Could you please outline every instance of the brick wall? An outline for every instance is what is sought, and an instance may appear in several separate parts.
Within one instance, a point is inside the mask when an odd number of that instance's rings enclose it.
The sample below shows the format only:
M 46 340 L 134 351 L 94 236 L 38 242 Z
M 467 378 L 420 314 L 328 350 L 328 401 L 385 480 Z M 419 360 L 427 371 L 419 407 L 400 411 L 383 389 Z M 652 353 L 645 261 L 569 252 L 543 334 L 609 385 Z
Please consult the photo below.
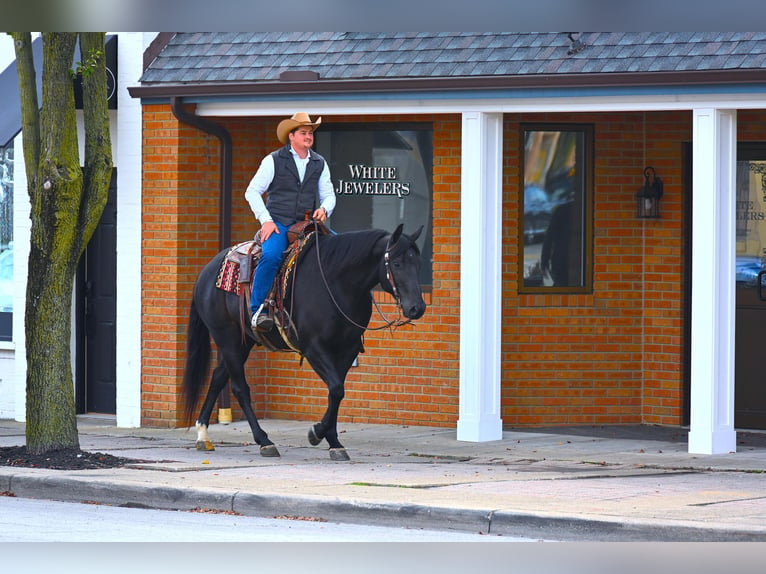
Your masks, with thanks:
M 682 146 L 691 139 L 691 112 L 506 115 L 504 130 L 504 199 L 502 357 L 502 417 L 505 425 L 575 424 L 680 423 L 682 418 L 684 216 Z M 166 106 L 144 106 L 143 337 L 143 425 L 168 426 L 180 423 L 180 385 L 189 299 L 196 274 L 217 251 L 218 141 L 176 121 Z M 426 298 L 429 308 L 416 327 L 370 332 L 365 337 L 366 352 L 349 374 L 339 421 L 453 426 L 458 416 L 460 229 L 453 223 L 460 213 L 460 115 L 422 116 L 385 116 L 384 121 L 432 121 L 434 126 L 433 285 Z M 595 159 L 593 293 L 572 295 L 518 294 L 519 122 L 591 123 L 594 127 Z M 269 353 L 255 348 L 247 368 L 255 412 L 262 417 L 308 420 L 320 419 L 326 405 L 326 388 L 306 363 L 302 367 L 294 354 Z M 233 136 L 234 150 L 232 243 L 251 238 L 257 227 L 243 194 L 263 155 L 279 146 L 274 129 L 280 118 L 218 118 Z M 636 219 L 634 194 L 642 184 L 643 167 L 652 164 L 665 184 L 659 221 Z M 762 139 L 763 114 L 740 113 L 740 139 Z M 362 116 L 324 117 L 325 123 L 372 121 Z M 395 313 L 390 296 L 379 293 L 385 314 Z M 236 419 L 240 414 L 232 399 Z
M 215 246 L 211 252 L 205 247 L 217 245 L 218 221 L 218 141 L 186 125 L 179 125 L 167 106 L 145 105 L 143 111 L 142 272 L 142 426 L 177 427 L 183 409 L 179 392 L 185 356 L 186 331 L 192 287 L 197 273 L 215 252 Z

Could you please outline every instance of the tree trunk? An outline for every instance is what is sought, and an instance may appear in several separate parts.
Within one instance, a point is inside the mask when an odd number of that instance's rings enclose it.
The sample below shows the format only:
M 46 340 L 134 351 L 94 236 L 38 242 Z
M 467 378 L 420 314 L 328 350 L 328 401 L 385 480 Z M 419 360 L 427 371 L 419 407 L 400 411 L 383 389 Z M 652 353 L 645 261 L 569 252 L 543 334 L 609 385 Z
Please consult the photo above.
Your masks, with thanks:
M 27 362 L 26 449 L 36 454 L 64 448 L 79 448 L 70 351 L 73 285 L 79 258 L 96 227 L 105 206 L 112 165 L 107 99 L 103 33 L 82 34 L 81 51 L 84 62 L 93 55 L 90 49 L 101 50 L 91 70 L 83 74 L 83 109 L 86 135 L 85 177 L 80 162 L 71 69 L 77 37 L 76 33 L 43 33 L 43 91 L 39 119 L 39 143 L 28 142 L 28 134 L 34 134 L 36 108 L 22 104 L 25 158 L 29 175 L 28 189 L 31 202 L 31 238 L 25 320 Z M 32 60 L 19 52 L 32 43 L 15 33 L 22 103 L 28 99 L 28 77 L 34 82 L 34 70 L 25 69 Z

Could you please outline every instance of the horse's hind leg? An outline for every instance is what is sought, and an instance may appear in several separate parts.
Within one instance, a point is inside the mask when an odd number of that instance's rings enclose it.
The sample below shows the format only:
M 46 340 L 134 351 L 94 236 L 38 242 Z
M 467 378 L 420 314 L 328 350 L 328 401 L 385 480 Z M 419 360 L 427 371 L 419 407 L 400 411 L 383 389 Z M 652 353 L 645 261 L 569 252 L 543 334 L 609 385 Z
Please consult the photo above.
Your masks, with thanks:
M 224 363 L 220 362 L 213 372 L 209 389 L 196 422 L 197 438 L 195 445 L 197 450 L 214 451 L 214 447 L 208 436 L 209 421 L 217 399 L 229 378 L 228 372 Z
M 241 407 L 251 429 L 255 442 L 260 445 L 260 454 L 265 457 L 279 457 L 280 453 L 274 443 L 269 439 L 267 434 L 261 427 L 251 405 L 251 399 L 249 387 L 246 381 L 244 369 L 244 364 L 250 349 L 246 349 L 243 357 L 232 351 L 224 353 L 224 362 L 226 363 L 232 386 L 232 391 Z

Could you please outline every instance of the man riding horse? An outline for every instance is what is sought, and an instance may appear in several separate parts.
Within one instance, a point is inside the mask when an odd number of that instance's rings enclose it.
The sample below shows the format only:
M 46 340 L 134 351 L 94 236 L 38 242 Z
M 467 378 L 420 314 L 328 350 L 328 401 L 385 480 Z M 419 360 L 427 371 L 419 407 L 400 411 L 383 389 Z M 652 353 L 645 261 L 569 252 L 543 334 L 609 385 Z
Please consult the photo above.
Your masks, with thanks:
M 312 218 L 323 224 L 334 209 L 336 201 L 328 165 L 323 157 L 311 149 L 314 142 L 314 131 L 321 123 L 321 117 L 313 122 L 306 112 L 298 112 L 290 118 L 281 121 L 276 128 L 277 138 L 285 146 L 264 157 L 257 171 L 248 185 L 245 196 L 255 216 L 261 224 L 260 237 L 262 244 L 262 254 L 256 268 L 251 295 L 252 327 L 262 332 L 268 331 L 272 328 L 274 321 L 267 298 L 282 259 L 282 255 L 288 245 L 287 232 L 291 225 L 303 219 L 306 213 L 313 211 Z M 262 196 L 265 192 L 269 192 L 265 205 Z M 318 195 L 319 207 L 315 208 Z
M 277 138 L 286 146 L 266 156 L 244 194 L 261 225 L 262 251 L 253 282 L 250 304 L 253 314 L 251 324 L 263 337 L 243 337 L 239 296 L 218 284 L 229 249 L 222 250 L 204 267 L 196 281 L 190 307 L 185 371 L 182 386 L 186 415 L 190 425 L 209 370 L 211 355 L 211 337 L 215 342 L 220 356 L 196 420 L 198 450 L 213 450 L 207 431 L 215 402 L 228 380 L 263 456 L 278 457 L 280 452 L 259 423 L 252 406 L 249 386 L 245 374 L 245 363 L 253 346 L 272 336 L 276 303 L 267 300 L 286 248 L 290 226 L 304 219 L 307 212 L 322 224 L 335 206 L 335 197 L 326 160 L 311 150 L 314 130 L 321 124 L 321 117 L 314 121 L 305 113 L 297 113 L 277 125 Z M 378 285 L 393 297 L 402 319 L 390 321 L 376 328 L 399 327 L 421 317 L 427 309 L 419 282 L 421 255 L 416 242 L 424 226 L 408 236 L 400 223 L 393 232 L 375 228 L 338 234 L 313 234 L 314 239 L 304 245 L 294 262 L 296 269 L 285 283 L 280 317 L 288 316 L 292 338 L 289 348 L 304 357 L 328 388 L 327 407 L 320 421 L 308 428 L 308 442 L 315 446 L 326 440 L 332 460 L 350 460 L 338 437 L 337 421 L 348 372 L 363 349 L 363 337 L 372 316 L 373 290 Z M 265 205 L 261 194 L 269 192 Z

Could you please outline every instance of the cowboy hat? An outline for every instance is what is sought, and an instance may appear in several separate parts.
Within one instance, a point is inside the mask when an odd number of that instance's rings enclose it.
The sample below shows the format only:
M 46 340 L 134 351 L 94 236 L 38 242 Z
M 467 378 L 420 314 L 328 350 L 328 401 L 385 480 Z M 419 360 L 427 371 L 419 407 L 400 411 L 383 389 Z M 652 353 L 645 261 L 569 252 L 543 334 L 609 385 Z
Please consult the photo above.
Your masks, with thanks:
M 277 137 L 282 144 L 286 144 L 288 134 L 295 129 L 302 126 L 307 126 L 313 128 L 312 131 L 318 128 L 321 123 L 322 119 L 320 116 L 315 122 L 312 122 L 310 116 L 304 112 L 299 112 L 294 114 L 291 118 L 283 120 L 278 124 L 276 132 L 277 133 Z

